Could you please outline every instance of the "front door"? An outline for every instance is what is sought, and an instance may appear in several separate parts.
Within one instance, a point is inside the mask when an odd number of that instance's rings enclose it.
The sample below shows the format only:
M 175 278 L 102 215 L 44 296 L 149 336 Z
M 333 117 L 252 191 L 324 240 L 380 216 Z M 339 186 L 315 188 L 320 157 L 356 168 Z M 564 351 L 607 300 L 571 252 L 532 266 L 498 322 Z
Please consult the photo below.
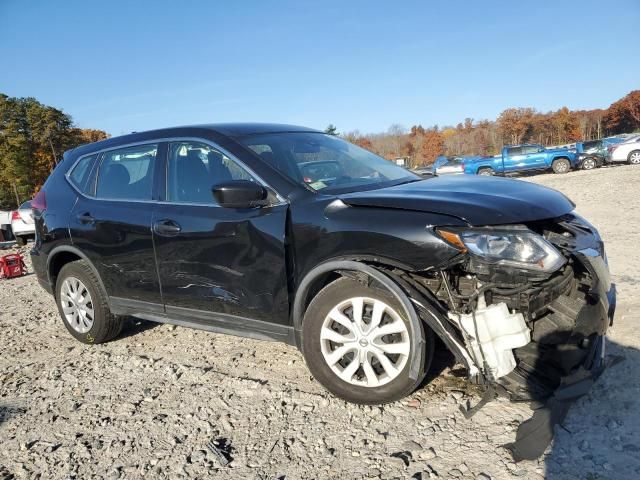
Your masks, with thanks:
M 110 297 L 115 297 L 116 303 L 120 300 L 144 302 L 150 305 L 149 309 L 163 309 L 152 241 L 153 187 L 159 152 L 159 144 L 147 144 L 112 150 L 102 153 L 97 171 L 97 179 L 93 180 L 91 186 L 83 190 L 86 195 L 80 195 L 71 213 L 69 222 L 72 241 L 86 255 L 96 268 Z
M 231 329 L 242 329 L 248 319 L 284 325 L 288 324 L 288 299 L 284 240 L 287 205 L 282 202 L 267 207 L 247 209 L 224 208 L 216 203 L 212 194 L 212 185 L 226 181 L 242 179 L 257 181 L 245 168 L 215 147 L 204 142 L 180 141 L 169 144 L 166 161 L 164 200 L 157 205 L 153 217 L 154 240 L 158 269 L 166 312 L 170 316 L 196 318 L 200 321 L 227 321 Z

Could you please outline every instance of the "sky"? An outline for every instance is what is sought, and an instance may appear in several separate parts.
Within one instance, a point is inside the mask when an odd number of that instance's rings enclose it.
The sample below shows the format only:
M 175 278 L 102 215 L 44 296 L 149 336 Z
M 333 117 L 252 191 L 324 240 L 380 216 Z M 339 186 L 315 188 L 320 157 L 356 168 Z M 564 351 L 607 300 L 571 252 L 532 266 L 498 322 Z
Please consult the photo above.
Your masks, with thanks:
M 521 106 L 547 111 L 566 106 L 572 109 L 603 108 L 640 86 L 640 0 L 587 1 L 377 1 L 238 0 L 234 1 L 0 0 L 0 93 L 20 97 L 30 96 L 68 112 L 79 127 L 103 129 L 113 135 L 170 126 L 237 121 L 290 123 L 323 129 L 331 122 L 341 133 L 356 130 L 367 133 L 386 131 L 390 125 L 454 125 L 466 118 L 493 119 L 505 108 Z

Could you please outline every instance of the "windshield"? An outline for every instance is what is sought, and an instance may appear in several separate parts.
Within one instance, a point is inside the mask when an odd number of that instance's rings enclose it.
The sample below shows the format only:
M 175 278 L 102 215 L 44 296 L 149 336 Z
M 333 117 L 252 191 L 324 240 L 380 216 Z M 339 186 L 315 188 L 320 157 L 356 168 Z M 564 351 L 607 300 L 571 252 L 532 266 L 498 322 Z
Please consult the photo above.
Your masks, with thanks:
M 321 133 L 278 133 L 248 136 L 239 139 L 240 143 L 251 149 L 265 161 L 295 181 L 323 193 L 335 193 L 377 188 L 408 182 L 421 180 L 422 178 L 368 151 L 334 136 Z

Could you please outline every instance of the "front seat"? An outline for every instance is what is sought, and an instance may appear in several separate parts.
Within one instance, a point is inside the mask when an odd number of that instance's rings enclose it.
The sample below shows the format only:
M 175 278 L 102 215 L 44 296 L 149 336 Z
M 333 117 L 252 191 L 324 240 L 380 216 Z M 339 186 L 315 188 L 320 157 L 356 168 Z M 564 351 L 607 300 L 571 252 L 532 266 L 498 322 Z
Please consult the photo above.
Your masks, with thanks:
M 213 185 L 223 183 L 234 179 L 229 169 L 224 163 L 222 154 L 216 151 L 210 151 L 207 155 L 211 180 Z
M 178 161 L 176 167 L 177 193 L 177 200 L 184 202 L 197 203 L 212 203 L 212 196 L 210 179 L 208 170 L 201 159 L 197 150 L 189 150 L 185 157 L 177 157 Z

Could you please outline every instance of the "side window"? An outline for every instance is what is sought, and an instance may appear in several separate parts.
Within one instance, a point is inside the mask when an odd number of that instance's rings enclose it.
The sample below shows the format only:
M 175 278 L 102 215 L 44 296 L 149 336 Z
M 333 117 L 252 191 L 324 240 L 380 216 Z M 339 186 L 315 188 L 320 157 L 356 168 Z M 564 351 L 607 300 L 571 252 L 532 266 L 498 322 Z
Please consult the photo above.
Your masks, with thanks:
M 526 155 L 539 153 L 538 152 L 539 147 L 537 146 L 525 146 L 527 147 L 522 147 L 522 153 Z
M 509 148 L 508 149 L 508 156 L 514 156 L 521 155 L 522 153 L 522 147 L 511 147 Z
M 255 181 L 251 175 L 241 166 L 221 152 L 206 144 L 197 142 L 176 142 L 170 144 L 167 168 L 167 201 L 181 203 L 216 204 L 212 194 L 212 187 L 217 184 L 232 180 L 246 180 Z
M 94 163 L 98 155 L 94 153 L 94 155 L 87 156 L 80 159 L 69 174 L 69 179 L 80 191 L 86 194 L 90 194 L 91 188 L 91 184 L 90 179 Z
M 158 144 L 131 147 L 104 152 L 98 175 L 96 193 L 96 197 L 108 199 L 151 200 L 152 196 L 153 174 L 158 148 Z

